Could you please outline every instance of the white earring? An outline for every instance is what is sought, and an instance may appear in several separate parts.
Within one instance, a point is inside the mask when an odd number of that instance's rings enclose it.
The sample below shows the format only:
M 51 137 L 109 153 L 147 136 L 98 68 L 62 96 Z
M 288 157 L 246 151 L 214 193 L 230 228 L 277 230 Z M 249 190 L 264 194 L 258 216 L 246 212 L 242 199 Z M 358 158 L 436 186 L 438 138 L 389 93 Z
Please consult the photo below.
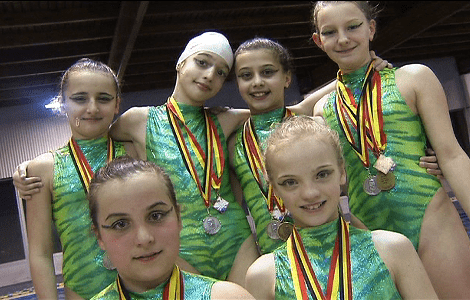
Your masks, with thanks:
M 79 118 L 76 118 L 76 122 L 74 123 L 76 123 L 76 127 L 79 127 L 80 123 L 80 122 Z

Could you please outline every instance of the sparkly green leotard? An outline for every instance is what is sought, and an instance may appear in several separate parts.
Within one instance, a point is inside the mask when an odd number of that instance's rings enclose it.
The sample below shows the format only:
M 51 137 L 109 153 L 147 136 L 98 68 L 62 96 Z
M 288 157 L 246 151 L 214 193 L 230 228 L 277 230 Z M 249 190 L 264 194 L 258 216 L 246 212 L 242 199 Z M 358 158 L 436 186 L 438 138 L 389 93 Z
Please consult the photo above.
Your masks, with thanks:
M 401 299 L 400 295 L 395 285 L 388 269 L 379 255 L 375 247 L 371 237 L 371 232 L 363 230 L 350 226 L 351 264 L 353 299 Z M 333 251 L 337 234 L 338 221 L 336 220 L 316 227 L 306 228 L 298 230 L 311 263 L 313 270 L 324 293 L 326 294 L 329 270 L 331 258 Z M 275 299 L 296 299 L 294 284 L 292 278 L 286 244 L 284 244 L 273 252 L 274 256 L 276 275 Z
M 243 195 L 255 223 L 258 243 L 262 254 L 271 252 L 284 242 L 279 239 L 276 240 L 269 237 L 267 233 L 267 226 L 272 219 L 266 203 L 266 200 L 251 170 L 245 154 L 243 143 L 243 126 L 237 132 L 233 160 L 233 167 L 241 185 L 243 191 Z M 258 144 L 263 151 L 265 141 L 271 132 L 273 124 L 281 122 L 285 113 L 285 108 L 280 108 L 267 113 L 251 116 L 251 120 L 258 139 Z
M 89 299 L 108 285 L 116 278 L 116 272 L 108 270 L 103 267 L 103 254 L 92 231 L 92 223 L 89 213 L 88 201 L 80 179 L 73 162 L 68 147 L 64 146 L 53 153 L 54 159 L 54 175 L 52 209 L 53 217 L 61 242 L 63 253 L 63 274 L 64 284 L 85 299 Z M 107 163 L 107 138 L 103 137 L 95 140 L 76 140 L 94 173 Z M 125 155 L 123 144 L 115 142 L 115 156 Z
M 208 215 L 203 199 L 194 180 L 188 172 L 174 136 L 168 118 L 165 104 L 157 107 L 150 107 L 148 116 L 146 141 L 147 159 L 156 163 L 168 172 L 175 187 L 177 199 L 180 206 L 183 226 L 180 236 L 181 243 L 180 250 L 180 256 L 193 266 L 203 275 L 218 279 L 225 280 L 230 270 L 240 246 L 251 233 L 244 211 L 236 201 L 230 186 L 228 164 L 228 154 L 225 137 L 217 118 L 212 117 L 217 127 L 223 147 L 226 162 L 221 185 L 220 194 L 224 199 L 230 202 L 227 211 L 222 214 L 211 207 L 209 211 L 211 215 L 216 217 L 220 220 L 221 228 L 219 232 L 214 235 L 210 235 L 205 232 L 203 226 L 203 221 Z M 204 115 L 201 107 L 196 107 L 179 103 L 179 107 L 188 127 L 197 139 L 200 145 L 206 145 L 206 136 Z M 185 129 L 183 135 L 192 157 L 196 156 L 188 142 L 189 139 Z M 202 168 L 199 164 L 195 163 L 200 180 L 204 174 Z M 216 199 L 216 193 L 212 192 L 212 200 Z
M 371 230 L 381 229 L 395 231 L 403 234 L 411 240 L 415 248 L 418 249 L 420 230 L 426 207 L 441 185 L 437 177 L 427 174 L 425 169 L 419 166 L 419 158 L 425 155 L 426 143 L 426 135 L 420 117 L 413 113 L 399 92 L 395 80 L 395 69 L 386 69 L 381 71 L 382 103 L 384 126 L 384 131 L 387 136 L 387 143 L 384 155 L 392 158 L 397 165 L 393 172 L 396 177 L 396 186 L 388 191 L 381 191 L 377 196 L 370 196 L 363 191 L 363 184 L 369 173 L 347 141 L 339 126 L 335 111 L 335 91 L 331 94 L 324 108 L 324 116 L 330 126 L 339 133 L 343 147 L 349 184 L 350 208 L 352 213 L 361 220 Z M 367 65 L 359 70 L 344 76 L 344 81 L 358 100 Z M 377 158 L 369 151 L 370 166 L 373 166 Z M 377 172 L 374 167 L 370 167 L 370 173 L 374 176 Z
M 211 300 L 211 292 L 213 284 L 217 281 L 212 278 L 193 274 L 182 271 L 184 283 L 184 300 Z M 167 282 L 165 282 L 155 288 L 142 293 L 137 293 L 129 292 L 130 298 L 134 300 L 161 300 L 162 298 L 164 288 Z M 117 280 L 113 280 L 115 281 L 107 287 L 93 298 L 91 300 L 111 300 L 120 299 L 118 289 Z

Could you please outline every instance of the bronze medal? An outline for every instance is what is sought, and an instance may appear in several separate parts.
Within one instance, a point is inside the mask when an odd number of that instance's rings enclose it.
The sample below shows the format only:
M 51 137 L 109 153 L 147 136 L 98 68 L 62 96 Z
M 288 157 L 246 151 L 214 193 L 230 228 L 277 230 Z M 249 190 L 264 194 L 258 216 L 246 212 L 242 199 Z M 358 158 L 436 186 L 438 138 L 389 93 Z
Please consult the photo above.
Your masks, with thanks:
M 278 228 L 278 235 L 282 241 L 287 241 L 291 234 L 293 230 L 294 225 L 290 223 L 286 222 L 282 222 Z
M 378 188 L 377 183 L 376 175 L 372 176 L 369 175 L 364 182 L 363 187 L 365 192 L 369 195 L 374 196 L 379 194 L 381 190 Z
M 384 190 L 384 191 L 392 189 L 395 186 L 396 180 L 395 176 L 393 172 L 389 172 L 386 174 L 383 173 L 378 171 L 376 181 L 377 179 L 377 186 L 380 190 Z
M 212 235 L 216 234 L 220 229 L 221 228 L 221 224 L 219 220 L 215 217 L 209 215 L 209 216 L 204 219 L 203 221 L 203 225 L 204 229 L 207 234 Z
M 267 226 L 267 233 L 270 238 L 275 240 L 280 239 L 279 235 L 278 234 L 278 229 L 281 223 L 282 222 L 280 222 L 276 220 L 271 220 Z

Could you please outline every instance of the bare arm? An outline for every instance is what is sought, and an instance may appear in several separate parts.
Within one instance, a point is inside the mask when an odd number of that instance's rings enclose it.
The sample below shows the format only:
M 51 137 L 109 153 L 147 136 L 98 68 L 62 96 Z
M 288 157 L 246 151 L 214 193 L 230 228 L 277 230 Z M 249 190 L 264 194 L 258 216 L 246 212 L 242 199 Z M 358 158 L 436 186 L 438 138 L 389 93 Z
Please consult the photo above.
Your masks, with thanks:
M 146 134 L 147 120 L 149 109 L 148 107 L 133 107 L 128 110 L 121 115 L 112 125 L 110 130 L 110 134 L 113 139 L 120 141 L 128 142 L 132 142 L 134 147 L 135 151 L 140 159 L 146 159 Z
M 242 287 L 234 283 L 226 281 L 218 281 L 212 286 L 211 297 L 212 300 L 233 300 L 231 299 L 250 300 L 255 298 L 252 295 Z
M 418 255 L 409 239 L 401 234 L 388 231 L 378 230 L 372 232 L 372 238 L 375 246 L 380 256 L 390 271 L 397 288 L 403 299 L 438 299 L 430 280 Z
M 29 165 L 28 169 L 31 176 L 37 176 L 43 179 L 45 186 L 40 192 L 33 195 L 31 200 L 27 202 L 27 228 L 29 247 L 29 258 L 31 274 L 34 286 L 39 299 L 57 299 L 57 292 L 55 274 L 53 262 L 53 243 L 51 225 L 52 227 L 52 189 L 53 167 L 53 159 L 52 154 L 46 153 L 33 160 Z
M 246 289 L 258 300 L 271 300 L 275 298 L 275 267 L 274 256 L 271 252 L 270 254 L 266 254 L 257 259 L 248 270 L 246 276 Z
M 397 85 L 408 104 L 421 118 L 430 142 L 439 162 L 439 166 L 446 179 L 449 183 L 466 212 L 470 214 L 470 189 L 467 184 L 470 182 L 470 159 L 460 146 L 454 134 L 448 110 L 447 100 L 443 89 L 439 81 L 433 72 L 427 67 L 423 65 L 407 65 L 397 71 Z
M 229 109 L 217 115 L 217 117 L 221 125 L 224 134 L 227 139 L 230 135 L 236 131 L 250 116 L 250 113 L 248 109 Z
M 336 80 L 332 80 L 327 84 L 308 95 L 304 100 L 297 104 L 292 106 L 288 107 L 291 111 L 297 114 L 304 115 L 313 116 L 313 110 L 315 105 L 320 99 L 334 90 L 336 85 Z

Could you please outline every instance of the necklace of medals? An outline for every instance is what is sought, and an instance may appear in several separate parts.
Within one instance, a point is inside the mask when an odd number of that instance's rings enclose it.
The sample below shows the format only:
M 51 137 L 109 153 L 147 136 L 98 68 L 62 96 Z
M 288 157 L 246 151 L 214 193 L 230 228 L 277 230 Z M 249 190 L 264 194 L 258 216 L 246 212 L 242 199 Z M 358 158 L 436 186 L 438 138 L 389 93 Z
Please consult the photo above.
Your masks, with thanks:
M 184 279 L 181 271 L 177 265 L 175 265 L 172 272 L 171 276 L 169 280 L 165 286 L 163 291 L 162 300 L 184 300 Z M 131 300 L 129 293 L 121 282 L 119 275 L 118 274 L 117 281 L 117 287 L 119 296 L 119 300 Z
M 244 124 L 242 139 L 242 142 L 245 156 L 253 176 L 258 184 L 259 188 L 263 195 L 267 205 L 268 210 L 271 215 L 272 219 L 267 226 L 267 234 L 272 239 L 281 239 L 285 241 L 291 235 L 293 225 L 289 223 L 283 222 L 286 212 L 284 204 L 281 198 L 277 197 L 274 192 L 271 184 L 267 182 L 267 189 L 265 188 L 266 184 L 262 179 L 262 174 L 265 173 L 265 165 L 261 153 L 255 129 L 250 117 Z M 283 119 L 292 115 L 292 112 L 288 109 L 286 107 Z
M 211 198 L 212 187 L 216 191 L 217 196 L 213 206 L 219 213 L 226 212 L 229 202 L 222 198 L 219 193 L 225 161 L 222 144 L 215 123 L 205 110 L 201 108 L 204 112 L 207 147 L 205 152 L 191 131 L 187 126 L 184 118 L 175 99 L 171 96 L 166 104 L 169 121 L 184 162 L 189 173 L 190 173 L 196 184 L 206 207 L 208 215 L 203 221 L 203 227 L 206 233 L 212 235 L 216 234 L 221 229 L 221 224 L 218 218 L 210 214 Z M 189 138 L 189 143 L 195 154 L 199 163 L 204 171 L 203 183 L 199 178 L 193 159 L 186 144 L 182 129 L 179 125 L 180 122 L 183 125 Z
M 368 67 L 364 80 L 360 97 L 359 102 L 356 101 L 350 89 L 344 84 L 341 71 L 338 71 L 337 79 L 336 114 L 340 127 L 349 143 L 368 171 L 368 175 L 363 185 L 364 191 L 370 195 L 378 195 L 381 191 L 392 189 L 395 185 L 395 178 L 393 171 L 396 165 L 391 158 L 384 155 L 387 142 L 387 138 L 384 132 L 384 128 L 382 106 L 381 83 L 380 73 L 374 71 L 372 61 Z M 377 175 L 370 174 L 369 148 L 377 158 L 374 167 L 378 170 Z M 352 133 L 354 128 L 356 130 L 357 140 L 355 140 Z
M 77 142 L 71 137 L 68 143 L 69 151 L 71 153 L 71 157 L 85 192 L 88 193 L 89 189 L 89 185 L 92 178 L 94 174 L 91 167 Z M 107 162 L 109 162 L 115 158 L 114 143 L 112 139 L 108 135 L 107 142 Z
M 319 299 L 326 300 L 335 299 L 348 300 L 352 299 L 352 280 L 350 251 L 349 224 L 340 216 L 338 220 L 338 230 L 333 252 L 331 259 L 327 287 L 327 291 L 326 296 L 323 292 L 311 264 L 305 249 L 300 235 L 295 227 L 292 234 L 287 241 L 287 252 L 290 264 L 293 283 L 297 300 L 308 300 L 308 293 L 314 299 Z

